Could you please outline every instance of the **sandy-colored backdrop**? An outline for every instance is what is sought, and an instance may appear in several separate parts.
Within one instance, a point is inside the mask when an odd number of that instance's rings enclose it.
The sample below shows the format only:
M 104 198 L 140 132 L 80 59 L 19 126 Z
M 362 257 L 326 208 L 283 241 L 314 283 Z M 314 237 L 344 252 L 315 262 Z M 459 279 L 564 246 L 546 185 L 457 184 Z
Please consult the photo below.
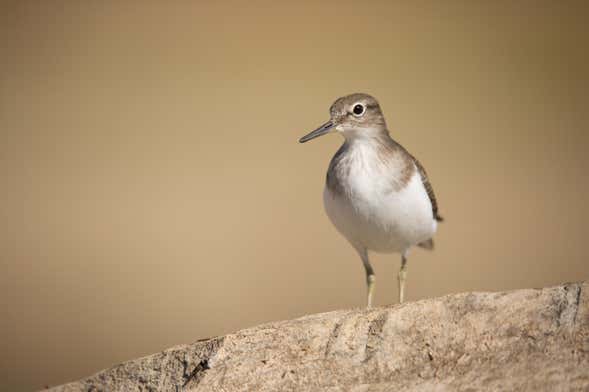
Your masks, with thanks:
M 327 119 L 329 105 L 339 96 L 360 90 L 380 99 L 394 137 L 416 155 L 428 169 L 446 222 L 440 226 L 435 253 L 415 250 L 409 264 L 408 300 L 470 290 L 499 290 L 550 285 L 589 278 L 589 260 L 586 256 L 588 209 L 589 76 L 588 15 L 585 2 L 332 2 L 280 5 L 270 2 L 43 2 L 11 1 L 1 5 L 0 104 L 0 390 L 30 390 L 75 379 L 121 361 L 210 336 L 269 321 L 364 304 L 363 267 L 351 247 L 334 230 L 323 212 L 321 195 L 327 163 L 343 139 L 334 134 L 300 146 L 296 139 Z M 396 301 L 397 256 L 375 256 L 377 306 Z

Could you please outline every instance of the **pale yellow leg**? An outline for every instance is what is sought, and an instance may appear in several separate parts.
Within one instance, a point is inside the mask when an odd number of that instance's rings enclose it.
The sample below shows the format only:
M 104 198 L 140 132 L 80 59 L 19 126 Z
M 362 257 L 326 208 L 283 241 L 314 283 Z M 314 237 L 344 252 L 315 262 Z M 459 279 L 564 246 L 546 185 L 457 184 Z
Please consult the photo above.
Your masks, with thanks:
M 367 293 L 367 308 L 371 308 L 373 298 L 375 282 L 375 275 L 368 258 L 367 250 L 364 247 L 358 246 L 356 248 L 362 260 L 365 270 L 366 275 Z
M 407 258 L 405 253 L 403 253 L 402 258 L 401 267 L 398 274 L 399 288 L 399 303 L 403 303 L 404 302 L 405 292 L 405 284 L 407 273 Z
M 371 275 L 367 275 L 367 308 L 371 308 L 372 306 L 372 302 L 374 289 L 375 283 L 375 275 L 373 274 Z

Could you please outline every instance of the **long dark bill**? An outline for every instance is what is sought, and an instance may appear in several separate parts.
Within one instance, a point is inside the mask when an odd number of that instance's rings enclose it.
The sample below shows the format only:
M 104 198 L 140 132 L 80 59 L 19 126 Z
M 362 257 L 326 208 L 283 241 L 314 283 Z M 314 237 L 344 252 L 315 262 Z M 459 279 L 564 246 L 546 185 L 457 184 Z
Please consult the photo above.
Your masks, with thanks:
M 335 125 L 331 122 L 333 121 L 328 121 L 316 129 L 304 136 L 299 139 L 299 143 L 304 143 L 310 140 L 328 133 L 334 126 Z

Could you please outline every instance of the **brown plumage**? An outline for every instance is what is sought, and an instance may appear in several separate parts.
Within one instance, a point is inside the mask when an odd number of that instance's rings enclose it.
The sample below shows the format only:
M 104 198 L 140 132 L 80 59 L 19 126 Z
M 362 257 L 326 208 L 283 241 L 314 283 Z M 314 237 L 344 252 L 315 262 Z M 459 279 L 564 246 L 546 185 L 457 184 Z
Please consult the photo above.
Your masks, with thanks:
M 432 208 L 432 213 L 435 220 L 441 223 L 444 219 L 438 212 L 438 206 L 436 197 L 432 186 L 430 182 L 425 169 L 418 159 L 411 154 L 402 146 L 398 143 L 393 141 L 413 162 L 415 166 L 419 172 L 422 182 L 430 200 Z M 434 250 L 434 242 L 432 238 L 431 238 L 426 241 L 421 242 L 417 246 L 427 250 Z
M 402 146 L 395 142 L 413 161 L 418 170 L 424 186 L 426 190 L 432 206 L 432 212 L 435 220 L 440 222 L 445 219 L 439 215 L 437 202 L 433 188 L 430 182 L 425 169 L 421 163 Z

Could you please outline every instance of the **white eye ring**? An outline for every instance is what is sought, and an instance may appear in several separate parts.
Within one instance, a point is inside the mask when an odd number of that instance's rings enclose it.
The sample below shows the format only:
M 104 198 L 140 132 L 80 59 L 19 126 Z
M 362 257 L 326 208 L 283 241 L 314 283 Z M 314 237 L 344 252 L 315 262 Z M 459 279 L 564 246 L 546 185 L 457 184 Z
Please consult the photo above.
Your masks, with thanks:
M 364 105 L 361 103 L 357 103 L 352 106 L 352 114 L 356 117 L 360 117 L 364 114 L 366 110 L 365 105 Z

